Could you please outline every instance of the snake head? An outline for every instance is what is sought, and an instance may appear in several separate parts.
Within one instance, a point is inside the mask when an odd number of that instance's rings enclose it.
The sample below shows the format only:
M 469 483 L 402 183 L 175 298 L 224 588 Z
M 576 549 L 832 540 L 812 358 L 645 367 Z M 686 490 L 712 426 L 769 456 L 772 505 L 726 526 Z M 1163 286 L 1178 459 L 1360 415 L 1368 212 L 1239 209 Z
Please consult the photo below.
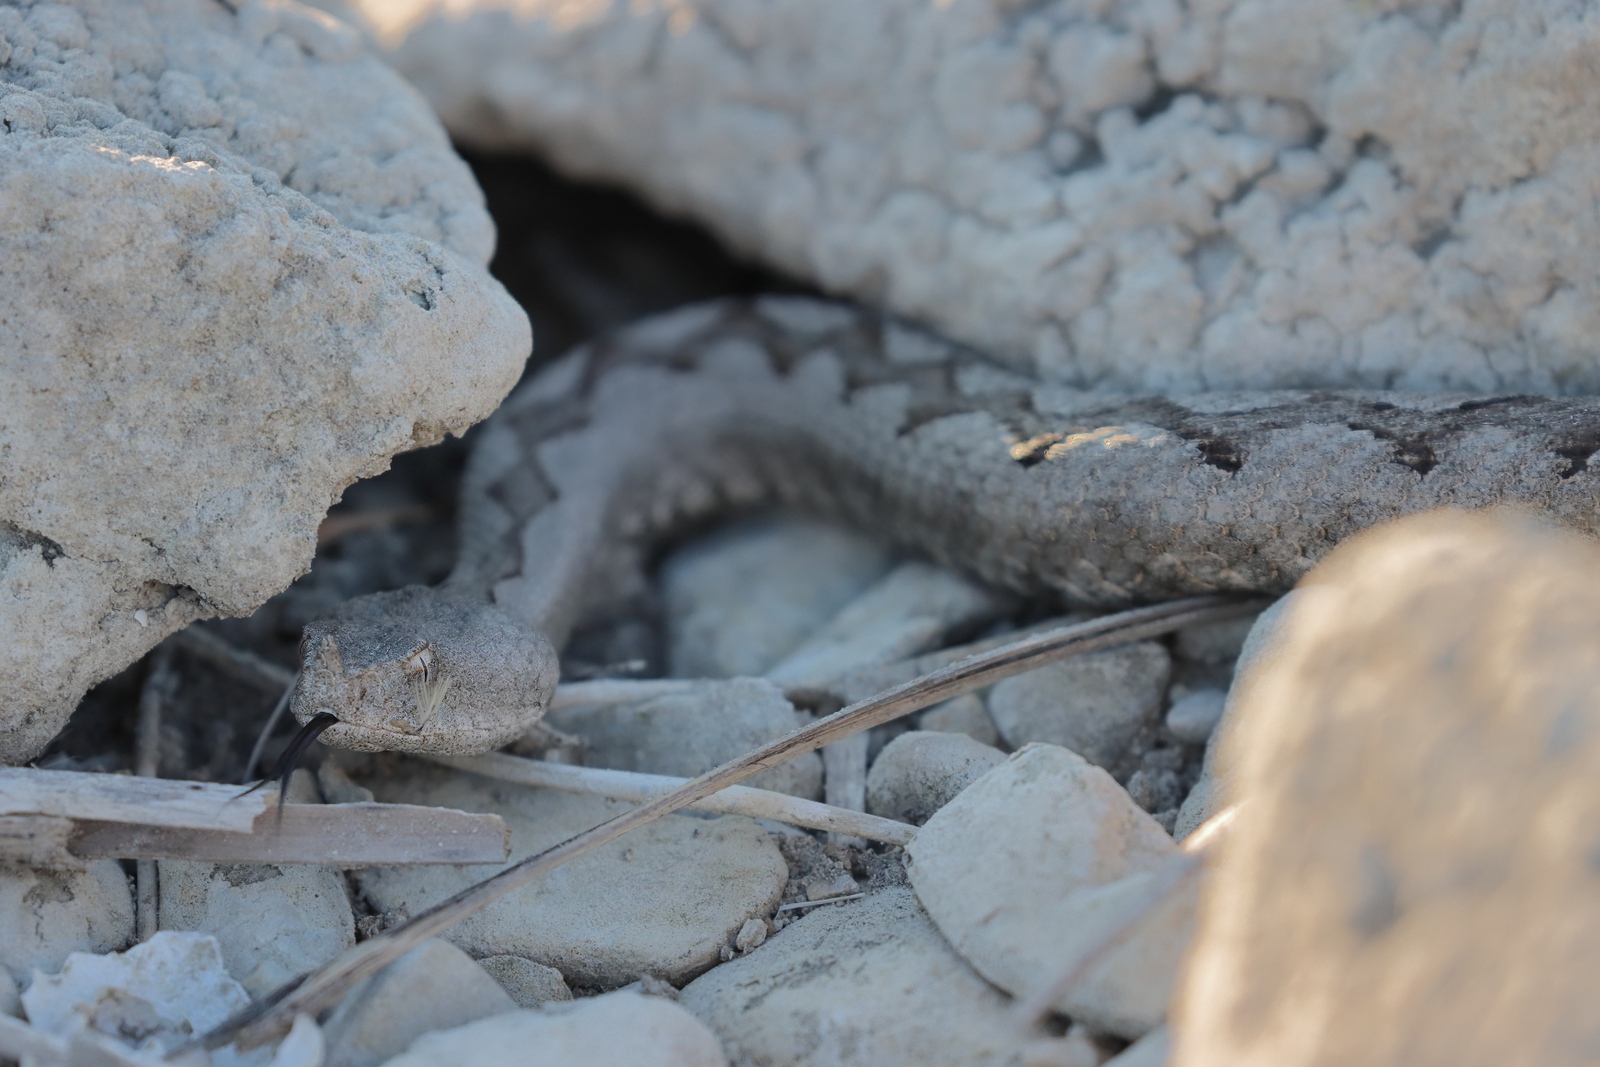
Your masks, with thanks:
M 302 724 L 323 712 L 339 720 L 322 735 L 324 742 L 346 748 L 441 754 L 477 754 L 501 747 L 521 735 L 542 716 L 559 674 L 555 653 L 543 636 L 490 605 L 456 599 L 421 586 L 348 600 L 328 616 L 308 624 L 302 644 L 302 667 L 291 707 Z

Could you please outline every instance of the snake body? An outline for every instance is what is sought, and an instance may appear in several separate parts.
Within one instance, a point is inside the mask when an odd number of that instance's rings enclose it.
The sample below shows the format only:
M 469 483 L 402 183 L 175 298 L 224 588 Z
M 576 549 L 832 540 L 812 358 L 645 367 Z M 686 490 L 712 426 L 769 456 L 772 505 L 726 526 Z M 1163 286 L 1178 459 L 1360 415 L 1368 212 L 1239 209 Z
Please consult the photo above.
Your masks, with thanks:
M 554 652 L 583 614 L 636 592 L 652 550 L 663 538 L 729 512 L 771 506 L 802 508 L 845 521 L 1008 589 L 1082 606 L 1109 607 L 1205 592 L 1281 593 L 1348 535 L 1401 515 L 1444 507 L 1522 506 L 1592 534 L 1600 527 L 1600 475 L 1589 464 L 1600 445 L 1600 401 L 1589 398 L 1428 396 L 1375 392 L 1292 391 L 1132 397 L 1074 390 L 1025 378 L 972 352 L 858 308 L 790 296 L 698 305 L 648 321 L 566 356 L 518 389 L 486 425 L 463 479 L 461 558 L 444 586 L 357 598 L 309 629 L 295 711 L 302 722 L 323 711 L 340 719 L 325 739 L 352 747 L 447 753 L 480 752 L 512 740 L 539 717 L 556 680 Z

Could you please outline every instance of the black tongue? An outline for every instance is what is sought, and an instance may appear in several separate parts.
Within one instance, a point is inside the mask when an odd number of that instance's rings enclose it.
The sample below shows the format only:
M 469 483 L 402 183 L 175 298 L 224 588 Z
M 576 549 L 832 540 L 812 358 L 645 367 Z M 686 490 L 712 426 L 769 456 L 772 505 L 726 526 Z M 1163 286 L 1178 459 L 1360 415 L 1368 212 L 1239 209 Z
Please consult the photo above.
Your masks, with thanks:
M 261 779 L 237 796 L 241 798 L 275 779 L 279 782 L 280 790 L 278 809 L 280 819 L 290 779 L 306 750 L 324 731 L 341 721 L 330 713 L 323 712 L 311 717 L 293 737 L 271 770 Z

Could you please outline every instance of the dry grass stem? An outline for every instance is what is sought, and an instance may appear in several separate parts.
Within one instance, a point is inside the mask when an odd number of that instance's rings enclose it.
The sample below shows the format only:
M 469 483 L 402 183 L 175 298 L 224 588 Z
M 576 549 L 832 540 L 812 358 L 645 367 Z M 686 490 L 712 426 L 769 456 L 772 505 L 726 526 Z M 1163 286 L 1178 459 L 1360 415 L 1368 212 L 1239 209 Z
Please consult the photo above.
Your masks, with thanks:
M 618 679 L 598 679 L 592 680 L 560 683 L 547 710 L 554 711 L 586 706 L 599 707 L 633 703 L 668 695 L 691 693 L 704 684 L 700 680 L 677 679 L 656 679 L 640 680 Z
M 135 772 L 139 777 L 158 778 L 160 771 L 160 741 L 163 705 L 176 689 L 177 680 L 171 664 L 172 654 L 170 645 L 162 644 L 152 654 L 147 674 L 141 690 L 135 748 Z M 135 864 L 135 936 L 138 941 L 145 941 L 157 931 L 159 909 L 158 870 L 154 860 L 140 859 Z
M 256 1046 L 286 1033 L 296 1014 L 315 1014 L 334 1006 L 352 987 L 422 943 L 511 892 L 574 859 L 664 815 L 689 806 L 756 773 L 850 735 L 1058 660 L 1155 636 L 1189 625 L 1226 619 L 1261 610 L 1261 600 L 1244 602 L 1221 596 L 1203 596 L 1136 609 L 1033 635 L 942 669 L 864 700 L 695 778 L 670 793 L 656 797 L 600 825 L 530 857 L 416 915 L 412 919 L 358 945 L 302 979 L 292 982 L 197 1040 L 212 1049 L 237 1040 L 243 1048 Z
M 499 780 L 537 787 L 584 793 L 637 802 L 647 801 L 683 786 L 689 779 L 608 769 L 584 767 L 526 759 L 501 753 L 472 757 L 442 756 L 429 757 L 433 762 Z M 766 790 L 734 785 L 690 805 L 693 809 L 718 814 L 736 814 L 904 846 L 915 836 L 916 828 L 908 824 Z

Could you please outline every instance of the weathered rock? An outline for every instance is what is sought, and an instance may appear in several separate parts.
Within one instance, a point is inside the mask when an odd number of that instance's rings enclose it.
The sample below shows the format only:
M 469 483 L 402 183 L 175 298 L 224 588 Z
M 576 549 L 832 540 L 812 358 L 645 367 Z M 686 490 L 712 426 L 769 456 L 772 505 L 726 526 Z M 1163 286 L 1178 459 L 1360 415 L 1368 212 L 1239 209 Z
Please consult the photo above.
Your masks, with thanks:
M 159 932 L 147 941 L 122 953 L 102 955 L 72 953 L 58 974 L 37 976 L 21 999 L 31 1025 L 62 1037 L 89 1030 L 128 1041 L 142 1049 L 161 1054 L 216 1026 L 249 1004 L 248 994 L 227 974 L 216 939 L 203 934 Z
M 1591 210 L 1597 119 L 1579 104 L 1600 91 L 1600 75 L 1586 60 L 1600 29 L 1587 7 L 1559 0 L 1353 5 L 1338 0 L 1269 0 L 1208 4 L 1082 2 L 1043 8 L 994 0 L 961 3 L 707 0 L 692 7 L 506 5 L 498 0 L 354 1 L 463 144 L 536 150 L 572 174 L 630 184 L 673 213 L 697 216 L 733 243 L 825 288 L 889 306 L 1072 385 L 1160 391 L 1341 385 L 1436 390 L 1593 392 L 1600 383 L 1600 215 Z
M 753 678 L 701 681 L 692 692 L 668 695 L 635 704 L 601 708 L 583 708 L 551 714 L 549 724 L 586 740 L 585 759 L 587 765 L 691 778 L 795 730 L 802 723 L 796 709 L 771 682 Z M 821 797 L 822 765 L 819 755 L 811 753 L 756 775 L 746 784 L 813 799 Z
M 1064 749 L 1035 743 L 976 781 L 930 819 L 907 848 L 908 872 L 917 896 L 946 939 L 987 979 L 1017 996 L 1033 996 L 1063 973 L 1069 961 L 1098 939 L 1124 903 L 1178 850 L 1172 840 L 1105 772 Z M 1192 924 L 1193 894 L 1166 904 L 1129 940 L 1117 948 L 1057 1005 L 1063 1012 L 1094 1027 L 1134 1038 L 1162 1023 L 1169 991 Z
M 158 864 L 160 929 L 206 933 L 217 939 L 229 972 L 253 998 L 264 996 L 289 980 L 320 965 L 354 944 L 354 921 L 342 873 L 332 868 L 296 865 L 245 865 L 163 861 Z
M 965 1065 L 992 1067 L 1010 1063 L 1025 1036 L 1008 1011 L 1008 1001 L 980 978 L 942 939 L 907 888 L 884 889 L 862 900 L 820 908 L 778 932 L 750 954 L 712 970 L 683 989 L 678 1002 L 716 1032 L 735 1065 L 782 1064 L 791 1067 L 875 1067 L 886 1064 Z
M 121 950 L 132 942 L 135 935 L 133 902 L 126 877 L 116 860 L 91 861 L 82 871 L 47 871 L 12 865 L 0 865 L 0 964 L 24 986 L 31 981 L 34 971 L 57 972 L 72 952 L 103 953 Z
M 1000 750 L 980 744 L 965 735 L 915 731 L 901 735 L 887 745 L 874 762 L 867 776 L 867 811 L 878 815 L 920 825 L 980 776 L 1007 759 Z
M 727 1061 L 714 1035 L 690 1014 L 666 999 L 620 990 L 602 996 L 545 1007 L 537 1011 L 513 1011 L 417 1039 L 407 1052 L 388 1061 L 388 1067 L 457 1067 L 466 1062 L 478 1067 L 575 1067 L 579 1065 L 605 1065 L 609 1067 L 727 1067 Z
M 548 878 L 517 891 L 451 928 L 446 937 L 475 957 L 511 953 L 557 968 L 570 983 L 612 989 L 648 974 L 681 984 L 711 966 L 747 919 L 772 913 L 789 873 L 777 847 L 752 820 L 733 816 L 710 819 L 670 815 L 559 869 Z M 528 789 L 439 769 L 419 767 L 364 780 L 383 801 L 425 804 L 501 814 L 509 825 L 512 863 L 608 819 L 632 805 L 595 797 Z M 364 893 L 381 910 L 413 914 L 496 872 L 492 866 L 428 868 L 375 868 L 357 872 Z
M 1262 1065 L 1588 1063 L 1597 1050 L 1592 978 L 1600 952 L 1600 902 L 1595 889 L 1595 815 L 1600 812 L 1600 552 L 1589 540 L 1543 528 L 1515 515 L 1442 512 L 1394 523 L 1341 546 L 1303 582 L 1281 619 L 1274 663 L 1252 671 L 1253 683 L 1230 711 L 1223 747 L 1233 766 L 1229 791 L 1243 802 L 1208 878 L 1197 934 L 1174 1013 L 1174 1064 L 1194 1067 Z
M 516 1004 L 495 979 L 458 948 L 443 939 L 432 939 L 422 944 L 349 993 L 326 1023 L 327 1067 L 373 1067 L 406 1050 L 416 1038 L 432 1031 L 449 1029 L 516 1009 Z
M 997 617 L 1004 609 L 1004 598 L 951 571 L 919 562 L 903 563 L 855 598 L 766 674 L 767 678 L 786 689 L 819 686 L 856 667 L 892 662 L 936 646 L 953 634 Z
M 1222 717 L 1228 694 L 1218 689 L 1203 688 L 1191 691 L 1175 701 L 1168 710 L 1165 722 L 1170 733 L 1180 741 L 1195 744 L 1206 743 Z
M 1000 738 L 991 716 L 981 697 L 975 693 L 968 693 L 929 708 L 918 720 L 920 730 L 964 734 L 980 744 L 994 746 L 999 744 Z
M 679 677 L 760 676 L 796 647 L 888 569 L 891 561 L 884 547 L 860 535 L 826 524 L 801 518 L 779 517 L 748 522 L 694 543 L 670 555 L 661 568 L 670 673 Z
M 1221 665 L 1236 660 L 1255 621 L 1255 616 L 1218 622 L 1204 623 L 1179 629 L 1174 636 L 1174 651 L 1179 658 L 1206 665 Z
M 84 691 L 196 617 L 247 613 L 308 568 L 320 519 L 350 481 L 381 471 L 393 454 L 462 430 L 491 411 L 517 378 L 530 344 L 526 316 L 484 270 L 493 234 L 471 176 L 413 92 L 362 47 L 354 31 L 296 3 L 165 1 L 134 5 L 88 0 L 78 5 L 0 5 L 0 203 L 0 263 L 0 451 L 8 457 L 0 497 L 0 630 L 12 636 L 0 681 L 9 697 L 0 719 L 0 762 L 30 759 L 58 730 Z
M 490 974 L 519 1008 L 531 1008 L 550 1001 L 563 1001 L 572 999 L 572 995 L 560 972 L 555 969 L 517 955 L 502 954 L 482 958 L 477 961 L 484 971 Z
M 997 683 L 991 690 L 987 704 L 998 730 L 1008 745 L 1016 749 L 1033 741 L 1068 747 L 1096 765 L 1113 767 L 1124 760 L 1128 743 L 1160 713 L 1171 666 L 1170 657 L 1162 645 L 1145 641 L 1069 659 Z

